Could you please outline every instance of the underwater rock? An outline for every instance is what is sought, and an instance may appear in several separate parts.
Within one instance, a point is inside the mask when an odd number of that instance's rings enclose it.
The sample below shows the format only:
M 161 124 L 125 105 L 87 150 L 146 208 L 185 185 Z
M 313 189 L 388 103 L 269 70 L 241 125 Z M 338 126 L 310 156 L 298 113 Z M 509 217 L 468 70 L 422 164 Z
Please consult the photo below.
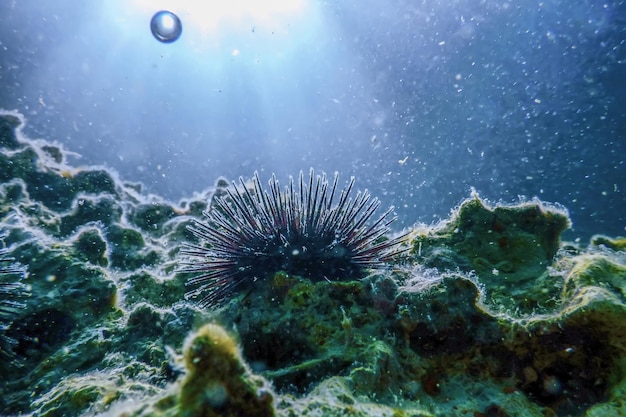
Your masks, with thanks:
M 108 265 L 107 250 L 107 245 L 100 228 L 95 227 L 91 228 L 86 228 L 82 229 L 73 241 L 73 246 L 76 251 L 76 256 L 95 265 L 106 267 Z
M 158 277 L 144 270 L 140 270 L 121 278 L 120 285 L 123 295 L 123 302 L 126 307 L 130 307 L 137 303 L 143 302 L 159 307 L 168 307 L 173 305 L 183 299 L 186 288 L 180 280 L 164 279 Z
M 132 208 L 129 211 L 129 220 L 138 227 L 141 231 L 145 232 L 160 231 L 166 222 L 177 216 L 176 212 L 172 206 L 163 203 L 159 204 L 154 203 L 150 204 L 142 204 Z
M 107 230 L 106 235 L 107 239 L 111 242 L 109 258 L 111 262 L 111 266 L 125 271 L 134 270 L 143 267 L 155 265 L 160 260 L 158 252 L 147 245 L 141 233 L 135 229 L 126 227 L 117 224 L 110 226 Z
M 524 314 L 551 307 L 553 299 L 559 290 L 549 268 L 560 246 L 560 234 L 571 224 L 565 209 L 537 201 L 511 206 L 489 207 L 475 194 L 459 206 L 448 220 L 437 227 L 415 231 L 412 247 L 417 260 L 424 266 L 444 270 L 459 270 L 474 273 L 484 286 L 486 303 L 492 303 L 494 308 L 505 308 L 508 314 Z
M 111 226 L 120 221 L 123 211 L 113 197 L 106 195 L 101 195 L 97 197 L 92 197 L 82 196 L 74 202 L 71 211 L 60 216 L 58 223 L 58 231 L 50 231 L 60 237 L 65 237 L 76 232 L 80 227 L 89 223 L 97 223 L 101 228 Z
M 170 305 L 169 313 L 158 310 L 157 316 L 128 312 L 119 305 L 133 305 L 120 300 L 119 286 L 128 270 L 131 276 L 171 256 L 169 252 L 163 253 L 162 241 L 141 235 L 134 224 L 126 221 L 128 206 L 148 205 L 147 198 L 137 198 L 136 191 L 119 182 L 116 175 L 100 168 L 77 170 L 65 164 L 66 152 L 60 147 L 44 141 L 34 141 L 22 136 L 19 127 L 22 120 L 17 114 L 0 117 L 0 163 L 4 182 L 0 187 L 0 216 L 4 217 L 3 226 L 5 243 L 12 248 L 11 257 L 29 267 L 22 280 L 32 296 L 20 301 L 24 305 L 15 314 L 4 335 L 11 340 L 14 357 L 6 374 L 0 381 L 0 406 L 3 416 L 33 412 L 39 415 L 80 415 L 88 410 L 103 411 L 114 398 L 124 398 L 132 393 L 160 392 L 164 383 L 179 375 L 169 361 L 165 346 L 174 338 L 174 344 L 180 347 L 196 316 L 187 309 Z M 135 323 L 146 320 L 145 315 L 157 329 L 138 332 Z M 160 286 L 159 271 L 144 272 L 152 276 L 153 288 Z M 102 380 L 106 375 L 124 375 L 117 380 Z M 133 219 L 141 224 L 150 221 L 137 214 Z M 168 240 L 183 239 L 174 233 Z M 172 326 L 172 322 L 180 324 L 182 329 Z
M 266 381 L 252 374 L 241 357 L 237 342 L 220 326 L 213 324 L 206 324 L 186 342 L 184 347 L 185 365 L 188 372 L 182 383 L 180 395 L 180 403 L 178 411 L 180 416 L 260 416 L 274 416 L 273 395 Z
M 593 416 L 626 415 L 624 396 L 626 381 L 626 255 L 622 239 L 596 235 L 589 246 L 560 242 L 560 233 L 570 224 L 565 209 L 538 201 L 492 207 L 473 195 L 439 225 L 415 227 L 410 234 L 412 250 L 405 263 L 393 263 L 361 279 L 316 280 L 282 271 L 255 283 L 254 290 L 235 295 L 219 309 L 205 309 L 185 299 L 185 277 L 176 269 L 182 242 L 194 241 L 186 227 L 209 207 L 211 195 L 225 192 L 226 182 L 175 204 L 154 196 L 143 196 L 140 185 L 120 181 L 116 174 L 101 167 L 77 169 L 67 164 L 68 153 L 56 144 L 24 138 L 19 127 L 23 120 L 17 113 L 0 115 L 0 215 L 10 256 L 28 269 L 20 281 L 31 293 L 12 314 L 2 334 L 12 340 L 13 357 L 0 380 L 0 409 L 3 415 L 151 416 L 166 415 L 390 416 Z
M 604 246 L 614 251 L 626 251 L 626 237 L 613 238 L 602 235 L 594 235 L 591 240 L 591 245 L 600 246 Z
M 466 280 L 473 282 L 479 292 L 476 308 L 492 318 L 486 324 L 496 319 L 500 331 L 486 334 L 501 334 L 501 343 L 492 343 L 480 352 L 495 356 L 489 363 L 509 363 L 516 376 L 515 386 L 535 402 L 547 406 L 558 415 L 582 415 L 582 410 L 610 396 L 624 372 L 622 365 L 625 353 L 624 302 L 626 274 L 624 253 L 596 249 L 593 245 L 585 250 L 573 250 L 565 244 L 562 251 L 557 251 L 555 233 L 569 223 L 563 210 L 543 207 L 513 206 L 489 210 L 475 198 L 463 204 L 454 217 L 440 228 L 416 234 L 414 249 L 418 259 L 425 259 L 428 265 L 443 265 L 437 258 L 449 254 L 440 247 L 452 248 L 459 270 L 469 270 Z M 524 230 L 518 232 L 525 238 L 515 244 L 526 243 L 528 256 L 524 258 L 518 247 L 508 251 L 510 239 L 504 247 L 494 244 L 504 230 L 524 224 Z M 473 219 L 498 219 L 497 234 L 492 221 L 482 220 L 483 230 L 475 227 L 476 221 L 460 219 L 463 215 Z M 474 331 L 472 340 L 463 343 L 473 347 L 480 346 L 481 333 Z M 514 266 L 510 271 L 488 270 L 505 262 Z M 433 291 L 433 284 L 427 286 L 412 277 L 414 287 Z M 433 320 L 439 334 L 446 334 L 441 320 Z M 464 325 L 452 334 L 457 337 L 472 326 Z M 542 231 L 542 235 L 529 238 L 529 230 Z M 425 334 L 424 339 L 436 341 L 436 336 Z M 477 254 L 487 261 L 477 263 Z M 442 285 L 435 281 L 434 289 Z M 481 235 L 484 242 L 476 240 Z M 463 317 L 472 317 L 464 312 Z M 485 329 L 484 324 L 477 327 Z
M 265 379 L 252 373 L 240 354 L 238 343 L 223 327 L 210 322 L 189 335 L 183 346 L 184 375 L 177 383 L 169 387 L 165 394 L 157 397 L 151 404 L 147 403 L 131 412 L 128 407 L 123 415 L 130 416 L 191 416 L 222 417 L 251 416 L 268 417 L 276 415 L 274 405 L 274 393 Z
M 2 112 L 0 116 L 0 147 L 1 147 L 7 150 L 13 150 L 19 147 L 19 143 L 16 132 L 23 124 L 23 118 L 19 114 L 10 112 Z

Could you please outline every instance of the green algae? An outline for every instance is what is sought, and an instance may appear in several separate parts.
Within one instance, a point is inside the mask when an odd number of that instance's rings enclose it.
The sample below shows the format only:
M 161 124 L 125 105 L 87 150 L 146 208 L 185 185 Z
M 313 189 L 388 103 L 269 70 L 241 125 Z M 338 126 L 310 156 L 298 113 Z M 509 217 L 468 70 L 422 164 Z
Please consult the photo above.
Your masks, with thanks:
M 600 235 L 594 235 L 591 240 L 591 244 L 597 246 L 604 246 L 612 250 L 617 251 L 626 251 L 626 238 L 624 237 L 611 238 L 611 237 Z
M 111 226 L 120 221 L 123 211 L 115 199 L 107 195 L 103 195 L 96 198 L 84 196 L 76 200 L 70 212 L 66 213 L 60 218 L 58 230 L 55 234 L 61 237 L 67 236 L 76 232 L 80 226 L 92 222 L 97 223 L 103 226 Z
M 116 225 L 112 225 L 107 229 L 106 236 L 109 241 L 111 241 L 109 257 L 112 267 L 127 271 L 137 269 L 142 267 L 155 265 L 161 259 L 158 251 L 146 245 L 142 234 L 137 230 Z
M 578 296 L 577 292 L 583 291 L 587 288 L 604 289 L 607 296 L 617 296 L 622 304 L 626 299 L 626 266 L 606 254 L 599 253 L 597 254 L 582 255 L 576 258 L 571 270 L 565 280 L 565 284 L 563 290 L 563 296 L 568 299 L 572 299 Z
M 274 416 L 273 396 L 267 382 L 249 371 L 238 350 L 237 342 L 221 327 L 213 324 L 209 324 L 204 326 L 185 343 L 185 362 L 188 373 L 182 383 L 180 397 L 179 416 L 222 416 L 226 417 L 246 415 L 264 417 Z
M 130 210 L 129 217 L 130 221 L 134 224 L 141 230 L 149 233 L 155 231 L 160 231 L 166 222 L 177 216 L 176 212 L 171 205 L 154 203 L 150 204 L 142 204 Z
M 83 228 L 77 235 L 73 241 L 73 245 L 76 257 L 92 264 L 104 267 L 108 266 L 107 249 L 107 244 L 103 235 L 99 228 Z
M 12 214 L 5 239 L 17 261 L 29 267 L 24 280 L 32 292 L 7 334 L 16 340 L 16 363 L 10 363 L 8 377 L 0 382 L 0 408 L 8 415 L 69 415 L 144 416 L 204 415 L 353 416 L 517 415 L 530 416 L 589 416 L 625 414 L 626 347 L 625 260 L 621 238 L 595 237 L 587 248 L 560 242 L 560 233 L 570 224 L 565 210 L 538 201 L 492 207 L 473 195 L 444 222 L 433 227 L 416 227 L 411 234 L 412 251 L 407 263 L 358 281 L 316 281 L 280 272 L 214 311 L 204 311 L 184 300 L 184 278 L 175 272 L 180 243 L 193 241 L 185 227 L 208 207 L 209 191 L 176 204 L 142 195 L 139 185 L 119 182 L 116 175 L 100 168 L 77 170 L 65 165 L 65 151 L 59 146 L 28 140 L 19 135 L 19 116 L 0 116 L 0 167 L 6 167 L 0 191 L 0 215 Z M 221 192 L 227 184 L 219 183 L 214 192 Z
M 461 204 L 448 221 L 438 227 L 423 231 L 417 230 L 413 240 L 413 252 L 423 265 L 444 270 L 460 270 L 475 273 L 485 290 L 485 303 L 491 304 L 492 308 L 504 309 L 508 315 L 545 312 L 557 306 L 561 282 L 558 277 L 553 276 L 551 266 L 560 246 L 560 233 L 570 225 L 565 209 L 551 207 L 537 201 L 514 206 L 488 207 L 477 195 Z
M 124 303 L 128 306 L 141 302 L 148 303 L 158 307 L 165 307 L 173 305 L 183 299 L 186 289 L 182 280 L 172 279 L 161 279 L 150 273 L 144 270 L 139 270 L 121 278 L 120 283 L 122 290 Z

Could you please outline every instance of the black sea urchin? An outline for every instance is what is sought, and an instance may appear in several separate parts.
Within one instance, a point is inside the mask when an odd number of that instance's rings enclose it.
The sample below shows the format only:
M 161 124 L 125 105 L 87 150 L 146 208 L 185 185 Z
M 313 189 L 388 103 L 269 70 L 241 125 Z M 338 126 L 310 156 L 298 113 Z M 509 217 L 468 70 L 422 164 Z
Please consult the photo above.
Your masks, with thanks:
M 354 183 L 354 177 L 339 194 L 338 201 L 334 202 L 337 190 L 338 174 L 330 185 L 325 176 L 316 176 L 312 169 L 307 182 L 301 172 L 299 178 L 299 191 L 295 190 L 293 177 L 282 191 L 276 176 L 271 177 L 268 190 L 263 189 L 257 173 L 253 177 L 251 190 L 240 177 L 240 184 L 228 189 L 225 195 L 213 198 L 211 209 L 205 212 L 205 222 L 196 221 L 189 229 L 204 245 L 186 244 L 181 253 L 194 258 L 184 264 L 182 271 L 198 274 L 188 282 L 193 289 L 187 295 L 199 299 L 203 306 L 216 305 L 230 293 L 251 287 L 256 280 L 265 279 L 280 271 L 309 278 L 315 281 L 326 279 L 357 279 L 363 277 L 367 269 L 383 267 L 387 261 L 399 253 L 398 245 L 403 238 L 388 239 L 384 237 L 394 219 L 391 207 L 376 220 L 368 224 L 380 204 L 378 198 L 371 198 L 367 191 L 358 192 L 354 197 L 350 196 Z
M 26 292 L 26 286 L 20 282 L 25 270 L 20 264 L 13 263 L 13 259 L 8 256 L 8 250 L 2 247 L 0 250 L 0 358 L 11 358 L 13 355 L 12 349 L 17 342 L 12 338 L 6 335 L 6 332 L 9 328 L 15 315 L 25 305 L 18 300 L 29 294 Z

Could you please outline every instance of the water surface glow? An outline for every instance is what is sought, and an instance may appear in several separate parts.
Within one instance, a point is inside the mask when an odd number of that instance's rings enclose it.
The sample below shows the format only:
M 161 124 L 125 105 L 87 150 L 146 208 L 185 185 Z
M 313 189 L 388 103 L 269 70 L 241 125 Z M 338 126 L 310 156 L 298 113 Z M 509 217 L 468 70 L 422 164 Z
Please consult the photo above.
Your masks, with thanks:
M 30 1 L 2 3 L 0 33 L 3 49 L 0 107 L 19 110 L 28 117 L 27 135 L 57 140 L 82 155 L 81 164 L 106 164 L 119 170 L 124 178 L 143 181 L 148 189 L 174 199 L 207 187 L 220 175 L 249 178 L 256 169 L 264 178 L 274 171 L 284 183 L 288 176 L 310 168 L 359 178 L 359 184 L 381 198 L 383 204 L 397 207 L 400 225 L 447 217 L 448 210 L 469 195 L 470 186 L 492 201 L 516 202 L 519 196 L 558 202 L 571 209 L 576 233 L 589 230 L 623 235 L 626 223 L 624 166 L 626 119 L 626 80 L 623 75 L 626 4 L 619 2 L 523 0 L 515 3 L 472 0 L 467 2 L 357 1 L 224 2 L 121 0 L 90 4 L 69 0 L 51 3 Z M 185 32 L 176 42 L 165 44 L 155 41 L 147 24 L 158 10 L 168 10 L 180 17 Z

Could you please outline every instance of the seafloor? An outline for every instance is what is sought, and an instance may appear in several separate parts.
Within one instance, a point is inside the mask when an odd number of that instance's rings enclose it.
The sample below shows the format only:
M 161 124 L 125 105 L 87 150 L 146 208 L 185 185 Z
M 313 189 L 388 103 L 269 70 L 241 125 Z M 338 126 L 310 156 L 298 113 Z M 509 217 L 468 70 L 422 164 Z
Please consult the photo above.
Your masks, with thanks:
M 26 269 L 20 280 L 19 269 L 0 269 L 0 405 L 1 415 L 67 416 L 539 416 L 626 416 L 626 239 L 597 236 L 587 245 L 560 242 L 560 233 L 570 225 L 565 209 L 534 200 L 511 206 L 489 206 L 477 196 L 470 196 L 440 225 L 414 227 L 409 238 L 410 252 L 400 263 L 359 281 L 316 282 L 280 273 L 212 312 L 184 299 L 186 277 L 176 271 L 181 242 L 194 239 L 185 227 L 206 208 L 211 189 L 175 204 L 144 193 L 139 184 L 123 181 L 105 168 L 68 166 L 62 146 L 22 136 L 23 117 L 6 111 L 0 115 L 0 209 L 5 259 Z

